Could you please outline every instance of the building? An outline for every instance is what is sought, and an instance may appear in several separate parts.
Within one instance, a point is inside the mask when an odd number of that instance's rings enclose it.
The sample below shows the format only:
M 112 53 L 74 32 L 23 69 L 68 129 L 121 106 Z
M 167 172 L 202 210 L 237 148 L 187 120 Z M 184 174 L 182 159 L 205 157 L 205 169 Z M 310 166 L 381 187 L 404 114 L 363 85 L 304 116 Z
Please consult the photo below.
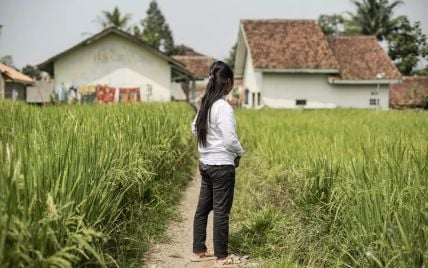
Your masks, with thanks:
M 390 107 L 398 109 L 409 108 L 423 108 L 428 109 L 428 76 L 423 76 L 419 77 L 404 77 L 402 83 L 396 84 L 391 85 L 390 90 Z
M 184 55 L 177 55 L 171 56 L 175 59 L 185 65 L 192 75 L 194 79 L 194 83 L 188 88 L 186 88 L 186 85 L 183 85 L 184 91 L 188 91 L 191 100 L 198 105 L 200 102 L 202 97 L 205 92 L 206 87 L 208 82 L 210 67 L 215 60 L 213 58 L 195 51 L 191 48 L 184 46 Z
M 19 100 L 26 101 L 27 87 L 34 84 L 33 79 L 9 66 L 0 63 L 0 99 L 6 99 Z
M 163 102 L 170 101 L 174 97 L 172 92 L 176 82 L 183 82 L 189 84 L 193 77 L 184 65 L 165 54 L 153 48 L 138 38 L 128 33 L 114 27 L 110 27 L 39 64 L 38 68 L 47 72 L 54 78 L 56 91 L 68 90 L 88 94 L 93 94 L 96 86 L 103 86 L 103 93 L 112 90 L 119 89 L 128 92 L 138 93 L 138 100 L 145 101 L 158 101 Z
M 388 108 L 389 98 L 389 85 L 400 81 L 401 77 L 400 73 L 386 53 L 380 46 L 375 37 L 368 36 L 360 37 L 337 37 L 327 38 L 323 33 L 317 21 L 309 20 L 274 20 L 241 20 L 240 25 L 235 63 L 235 75 L 242 78 L 246 96 L 244 106 L 257 108 L 265 106 L 275 108 L 333 108 L 337 107 L 358 108 Z

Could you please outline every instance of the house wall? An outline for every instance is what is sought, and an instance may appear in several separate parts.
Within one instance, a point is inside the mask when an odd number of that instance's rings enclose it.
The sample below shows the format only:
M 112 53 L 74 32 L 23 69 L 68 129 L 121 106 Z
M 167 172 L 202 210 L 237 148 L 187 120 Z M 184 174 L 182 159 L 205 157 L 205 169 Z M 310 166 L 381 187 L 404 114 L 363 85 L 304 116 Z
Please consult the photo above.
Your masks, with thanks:
M 303 108 L 333 108 L 337 107 L 356 108 L 376 108 L 376 105 L 370 105 L 370 99 L 378 97 L 372 94 L 376 92 L 377 85 L 344 85 L 330 84 L 327 79 L 327 74 L 291 74 L 283 73 L 279 74 L 267 73 L 263 73 L 263 88 L 261 92 L 262 104 L 274 108 L 298 108 L 295 101 L 298 99 L 306 100 L 306 104 Z M 387 84 L 380 87 L 380 104 L 382 108 L 388 108 L 389 92 Z
M 0 100 L 6 98 L 4 97 L 5 89 L 5 84 L 3 76 L 0 71 Z
M 251 107 L 256 106 L 257 102 L 257 98 L 258 94 L 257 93 L 261 92 L 262 86 L 262 82 L 263 76 L 261 72 L 257 71 L 254 69 L 250 53 L 247 53 L 245 63 L 243 79 L 244 91 L 248 90 L 248 97 L 246 93 L 245 95 L 246 99 L 243 105 L 245 107 Z
M 54 81 L 50 80 L 43 80 L 39 81 L 35 81 L 34 85 L 32 86 L 28 86 L 26 92 L 26 99 L 27 103 L 46 103 L 50 101 L 50 97 L 54 92 Z
M 138 87 L 142 88 L 142 100 L 159 101 L 170 101 L 171 97 L 171 68 L 166 60 L 154 54 L 148 50 L 126 39 L 115 34 L 111 34 L 84 46 L 76 49 L 54 61 L 54 74 L 56 88 L 63 83 L 67 89 L 72 85 L 79 86 L 100 84 L 115 87 Z M 152 87 L 152 95 L 149 97 L 149 88 Z
M 5 82 L 5 99 L 13 99 L 13 91 L 15 90 L 17 94 L 16 96 L 16 100 L 21 100 L 25 101 L 26 99 L 26 86 L 23 84 L 18 83 L 14 82 Z

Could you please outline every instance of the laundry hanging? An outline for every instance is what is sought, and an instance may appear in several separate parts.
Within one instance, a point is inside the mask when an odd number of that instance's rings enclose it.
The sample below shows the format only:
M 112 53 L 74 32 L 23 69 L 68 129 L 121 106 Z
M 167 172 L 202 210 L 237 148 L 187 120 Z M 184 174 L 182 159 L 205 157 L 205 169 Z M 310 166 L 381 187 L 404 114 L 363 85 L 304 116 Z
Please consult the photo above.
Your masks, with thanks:
M 96 88 L 96 99 L 98 103 L 113 103 L 115 98 L 115 93 L 116 89 L 112 87 L 98 85 Z
M 119 102 L 123 102 L 127 103 L 134 102 L 140 102 L 141 100 L 140 92 L 140 88 L 120 88 L 119 91 Z
M 79 86 L 78 89 L 79 94 L 83 96 L 84 95 L 89 95 L 95 93 L 96 93 L 96 86 L 94 85 L 86 85 L 84 86 Z

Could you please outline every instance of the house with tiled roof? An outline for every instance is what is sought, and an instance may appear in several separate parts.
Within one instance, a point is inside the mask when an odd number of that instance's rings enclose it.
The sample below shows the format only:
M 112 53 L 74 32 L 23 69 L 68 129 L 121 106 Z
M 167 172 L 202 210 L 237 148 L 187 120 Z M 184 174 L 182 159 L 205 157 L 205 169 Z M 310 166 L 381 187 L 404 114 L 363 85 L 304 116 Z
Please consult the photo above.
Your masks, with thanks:
M 48 59 L 38 65 L 38 68 L 47 72 L 54 78 L 56 91 L 61 93 L 64 88 L 70 92 L 76 91 L 84 95 L 93 95 L 95 90 L 97 99 L 104 103 L 121 100 L 127 101 L 131 98 L 141 101 L 151 101 L 166 102 L 175 98 L 173 94 L 177 83 L 184 81 L 191 81 L 193 77 L 183 64 L 162 52 L 152 47 L 140 39 L 126 32 L 114 27 L 109 27 Z
M 34 80 L 30 77 L 20 72 L 9 66 L 0 63 L 0 99 L 7 99 L 20 100 L 25 101 L 27 94 L 27 87 L 34 84 Z
M 242 78 L 246 96 L 245 107 L 298 108 L 334 108 L 338 107 L 357 108 L 388 108 L 389 98 L 389 84 L 400 82 L 401 74 L 374 37 L 369 36 L 335 37 L 327 38 L 316 20 L 287 20 L 273 19 L 271 20 L 241 20 L 240 25 L 235 63 L 235 74 L 238 78 Z
M 183 64 L 186 68 L 192 75 L 194 79 L 192 84 L 188 90 L 192 100 L 196 105 L 200 102 L 202 97 L 205 92 L 206 87 L 208 82 L 210 67 L 214 61 L 214 58 L 195 51 L 192 48 L 183 46 L 184 48 L 184 55 L 173 55 L 172 57 L 176 60 Z M 186 84 L 182 84 L 185 91 L 186 91 Z
M 409 76 L 407 77 L 403 77 L 403 82 L 396 84 L 392 84 L 390 88 L 390 107 L 398 109 L 409 108 L 421 108 L 428 109 L 428 76 L 415 76 L 413 77 Z

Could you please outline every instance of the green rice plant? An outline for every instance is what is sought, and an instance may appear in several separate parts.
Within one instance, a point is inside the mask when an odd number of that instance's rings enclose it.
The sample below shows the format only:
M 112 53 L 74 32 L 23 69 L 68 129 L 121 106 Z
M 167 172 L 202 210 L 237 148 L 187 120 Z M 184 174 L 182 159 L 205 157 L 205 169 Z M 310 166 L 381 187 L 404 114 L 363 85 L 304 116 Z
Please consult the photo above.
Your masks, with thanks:
M 232 246 L 235 251 L 271 260 L 270 265 L 285 263 L 314 267 L 367 267 L 425 267 L 428 259 L 428 194 L 428 116 L 425 112 L 402 111 L 337 110 L 295 111 L 265 109 L 260 111 L 240 110 L 236 112 L 240 138 L 247 153 L 242 160 L 238 173 L 236 197 L 232 217 Z M 260 221 L 270 228 L 258 228 Z
M 172 207 L 192 173 L 195 159 L 193 139 L 188 127 L 194 113 L 189 106 L 177 104 L 159 104 L 100 106 L 69 106 L 37 108 L 18 103 L 1 102 L 0 110 L 0 267 L 29 267 L 122 266 L 137 266 L 150 241 L 159 236 L 165 228 L 165 223 L 173 214 Z

